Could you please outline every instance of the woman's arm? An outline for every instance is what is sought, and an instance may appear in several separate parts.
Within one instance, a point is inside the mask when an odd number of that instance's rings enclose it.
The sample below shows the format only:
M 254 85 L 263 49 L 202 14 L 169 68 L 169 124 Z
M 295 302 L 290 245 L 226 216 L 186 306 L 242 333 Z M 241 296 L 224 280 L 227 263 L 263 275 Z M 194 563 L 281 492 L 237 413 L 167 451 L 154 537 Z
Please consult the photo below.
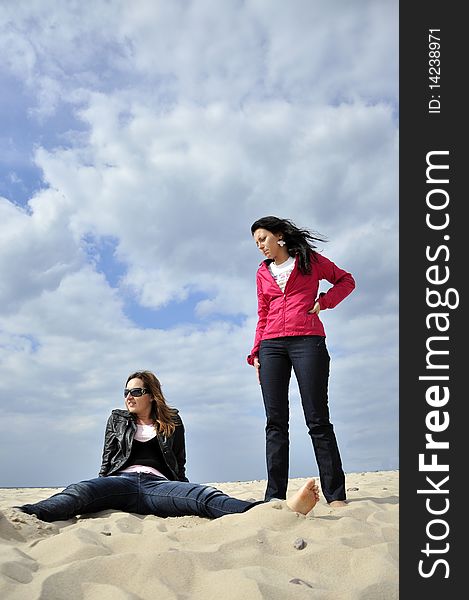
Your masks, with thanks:
M 174 434 L 174 439 L 173 443 L 172 450 L 176 458 L 178 471 L 177 473 L 180 481 L 189 481 L 185 473 L 186 458 L 185 439 L 185 429 L 182 420 L 179 415 L 178 417 Z
M 313 268 L 318 268 L 318 276 L 319 280 L 324 279 L 331 283 L 332 287 L 326 292 L 319 295 L 317 302 L 321 310 L 334 308 L 338 304 L 354 290 L 355 286 L 355 281 L 352 275 L 346 271 L 340 268 L 327 258 L 319 254 L 315 254 L 317 259 L 313 264 Z
M 255 335 L 253 348 L 247 358 L 247 362 L 254 367 L 254 360 L 258 355 L 262 335 L 266 325 L 269 308 L 269 303 L 266 299 L 262 289 L 261 277 L 258 270 L 256 281 L 258 305 L 258 320 Z
M 110 468 L 110 461 L 111 457 L 114 453 L 114 445 L 115 441 L 113 419 L 112 413 L 107 422 L 105 433 L 104 445 L 102 455 L 102 463 L 99 472 L 99 476 L 105 476 L 108 472 Z

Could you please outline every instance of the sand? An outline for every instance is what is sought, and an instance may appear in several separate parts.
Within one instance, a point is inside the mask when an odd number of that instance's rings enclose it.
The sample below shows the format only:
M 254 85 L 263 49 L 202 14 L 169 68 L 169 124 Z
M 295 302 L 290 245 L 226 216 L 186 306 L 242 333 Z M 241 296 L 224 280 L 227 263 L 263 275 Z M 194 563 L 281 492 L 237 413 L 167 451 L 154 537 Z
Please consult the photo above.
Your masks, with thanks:
M 46 523 L 12 509 L 13 505 L 34 502 L 52 495 L 63 488 L 0 488 L 0 599 L 5 600 L 152 600 L 156 598 L 184 600 L 292 600 L 305 598 L 319 600 L 389 600 L 398 598 L 398 551 L 399 471 L 379 471 L 346 474 L 349 504 L 344 508 L 329 508 L 323 497 L 306 517 L 292 511 L 281 501 L 261 505 L 244 514 L 227 516 L 214 520 L 195 517 L 164 518 L 108 511 L 60 522 Z M 263 499 L 265 480 L 211 484 L 234 496 L 245 499 Z M 294 493 L 306 480 L 290 479 L 288 495 Z

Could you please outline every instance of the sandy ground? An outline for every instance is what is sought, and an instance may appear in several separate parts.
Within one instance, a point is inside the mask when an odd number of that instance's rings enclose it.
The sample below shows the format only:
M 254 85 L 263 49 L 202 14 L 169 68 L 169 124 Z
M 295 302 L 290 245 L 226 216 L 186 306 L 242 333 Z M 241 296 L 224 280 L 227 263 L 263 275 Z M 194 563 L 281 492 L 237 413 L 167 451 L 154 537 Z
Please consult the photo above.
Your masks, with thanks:
M 0 488 L 0 599 L 5 600 L 151 600 L 157 598 L 184 600 L 293 600 L 297 599 L 334 600 L 389 600 L 398 598 L 398 543 L 399 471 L 380 471 L 346 474 L 348 505 L 344 508 L 329 508 L 323 497 L 306 517 L 292 511 L 282 502 L 271 502 L 254 508 L 244 514 L 227 516 L 214 520 L 192 517 L 164 518 L 108 511 L 60 522 L 47 523 L 12 509 L 14 505 L 34 502 L 56 493 L 62 488 Z M 265 480 L 243 482 L 209 483 L 234 496 L 245 499 L 263 499 Z M 290 479 L 288 495 L 293 494 L 306 479 Z

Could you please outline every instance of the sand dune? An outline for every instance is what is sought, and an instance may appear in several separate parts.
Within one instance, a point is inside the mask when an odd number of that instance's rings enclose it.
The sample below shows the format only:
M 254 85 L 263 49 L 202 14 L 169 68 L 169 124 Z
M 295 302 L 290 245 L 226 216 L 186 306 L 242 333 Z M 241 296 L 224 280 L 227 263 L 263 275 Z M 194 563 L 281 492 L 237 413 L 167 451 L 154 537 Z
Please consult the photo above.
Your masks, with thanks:
M 293 512 L 282 502 L 273 502 L 256 507 L 244 514 L 226 516 L 213 521 L 197 517 L 163 518 L 109 511 L 57 523 L 46 523 L 12 509 L 14 505 L 44 499 L 59 490 L 48 488 L 0 489 L 0 599 L 5 600 L 152 600 L 159 597 L 168 600 L 258 600 L 291 600 L 305 598 L 319 600 L 389 600 L 398 598 L 398 548 L 399 474 L 397 470 L 346 474 L 349 503 L 346 508 L 331 509 L 322 498 L 307 517 Z M 210 484 L 230 494 L 245 499 L 261 499 L 265 488 L 265 480 Z M 290 479 L 289 494 L 297 490 L 306 479 Z

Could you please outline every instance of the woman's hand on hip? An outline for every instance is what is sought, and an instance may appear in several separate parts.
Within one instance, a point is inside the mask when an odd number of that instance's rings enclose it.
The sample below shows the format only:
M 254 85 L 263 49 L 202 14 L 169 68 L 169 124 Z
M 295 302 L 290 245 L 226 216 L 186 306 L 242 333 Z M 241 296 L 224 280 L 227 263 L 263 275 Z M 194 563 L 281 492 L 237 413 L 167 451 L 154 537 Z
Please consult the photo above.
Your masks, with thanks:
M 310 311 L 309 309 L 308 314 L 314 314 L 319 315 L 320 310 L 321 310 L 319 303 L 320 302 L 315 302 L 314 306 Z

